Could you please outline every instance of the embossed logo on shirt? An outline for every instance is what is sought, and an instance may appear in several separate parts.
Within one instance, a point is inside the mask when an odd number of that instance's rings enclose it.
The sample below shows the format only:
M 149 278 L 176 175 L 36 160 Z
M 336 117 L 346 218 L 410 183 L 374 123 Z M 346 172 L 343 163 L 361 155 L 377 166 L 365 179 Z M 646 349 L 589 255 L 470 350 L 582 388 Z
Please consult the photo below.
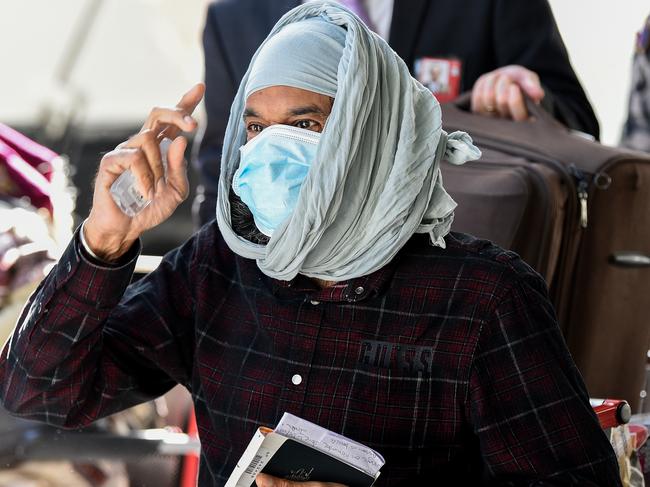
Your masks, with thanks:
M 433 348 L 424 346 L 414 346 L 381 341 L 367 340 L 361 341 L 361 351 L 359 359 L 359 363 L 367 368 L 379 368 L 395 370 L 404 375 L 416 376 L 421 375 L 431 375 L 433 367 Z

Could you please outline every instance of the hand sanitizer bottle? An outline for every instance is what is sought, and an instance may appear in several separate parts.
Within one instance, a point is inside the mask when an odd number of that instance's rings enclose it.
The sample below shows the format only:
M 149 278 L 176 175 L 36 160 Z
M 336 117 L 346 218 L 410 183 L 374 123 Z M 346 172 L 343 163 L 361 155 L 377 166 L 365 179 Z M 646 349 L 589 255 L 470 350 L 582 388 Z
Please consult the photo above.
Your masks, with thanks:
M 130 170 L 125 170 L 114 182 L 111 186 L 110 192 L 117 206 L 129 217 L 133 217 L 145 208 L 152 201 L 143 196 L 136 187 L 134 175 Z M 170 138 L 164 138 L 160 143 L 160 149 L 165 178 L 167 169 L 167 154 L 172 141 Z

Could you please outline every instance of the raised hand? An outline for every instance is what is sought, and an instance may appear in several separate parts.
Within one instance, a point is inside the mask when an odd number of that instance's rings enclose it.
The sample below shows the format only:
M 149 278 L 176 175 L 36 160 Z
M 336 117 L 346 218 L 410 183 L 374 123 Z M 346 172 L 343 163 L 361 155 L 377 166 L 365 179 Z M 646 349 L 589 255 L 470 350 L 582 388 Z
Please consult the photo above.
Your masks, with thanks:
M 84 236 L 89 247 L 100 258 L 107 261 L 115 260 L 125 253 L 143 232 L 165 221 L 187 196 L 189 191 L 184 154 L 188 140 L 179 133 L 195 131 L 197 124 L 191 115 L 203 96 L 205 89 L 204 84 L 197 84 L 184 95 L 174 108 L 156 108 L 152 109 L 140 132 L 104 156 L 101 161 L 95 183 L 92 208 L 84 226 Z M 114 181 L 127 169 L 133 173 L 137 188 L 142 195 L 151 199 L 151 203 L 142 211 L 132 218 L 122 212 L 111 197 L 110 188 Z M 167 157 L 167 174 L 165 179 L 159 145 L 163 138 L 173 139 Z

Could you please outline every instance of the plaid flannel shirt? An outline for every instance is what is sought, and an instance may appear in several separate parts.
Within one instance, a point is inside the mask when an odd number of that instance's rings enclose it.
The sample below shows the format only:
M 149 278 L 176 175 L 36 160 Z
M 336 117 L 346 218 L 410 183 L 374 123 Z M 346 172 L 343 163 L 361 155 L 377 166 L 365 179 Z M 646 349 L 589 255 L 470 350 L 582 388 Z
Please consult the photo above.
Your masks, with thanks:
M 95 264 L 81 251 L 78 232 L 60 261 L 32 296 L 0 358 L 0 390 L 4 405 L 15 414 L 73 428 L 162 394 L 177 383 L 185 385 L 193 396 L 202 449 L 199 485 L 223 485 L 259 425 L 274 426 L 285 410 L 377 449 L 387 460 L 376 486 L 451 485 L 620 485 L 615 456 L 588 402 L 587 392 L 562 338 L 542 279 L 514 254 L 463 234 L 449 234 L 445 250 L 428 245 L 428 236 L 415 236 L 389 265 L 370 275 L 321 290 L 302 275 L 290 282 L 274 281 L 261 273 L 254 262 L 232 254 L 213 221 L 177 250 L 167 255 L 157 270 L 128 287 L 139 246 L 134 246 L 121 265 L 110 268 Z

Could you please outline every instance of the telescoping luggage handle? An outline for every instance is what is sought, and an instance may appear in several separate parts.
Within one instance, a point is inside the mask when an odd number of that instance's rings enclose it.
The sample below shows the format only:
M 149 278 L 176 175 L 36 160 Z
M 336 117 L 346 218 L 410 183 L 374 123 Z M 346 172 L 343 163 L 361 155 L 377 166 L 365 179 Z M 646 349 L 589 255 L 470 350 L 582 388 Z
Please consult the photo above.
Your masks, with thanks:
M 570 131 L 567 127 L 557 120 L 546 110 L 539 104 L 535 103 L 525 93 L 523 94 L 527 110 L 530 115 L 531 119 L 530 121 L 540 123 L 546 126 L 553 127 L 564 132 Z M 462 111 L 471 112 L 471 99 L 472 93 L 471 91 L 467 91 L 458 96 L 452 104 Z M 583 134 L 588 138 L 593 139 L 589 134 Z M 577 132 L 582 135 L 582 132 Z
M 622 251 L 611 254 L 609 260 L 612 264 L 623 267 L 637 268 L 642 267 L 650 267 L 650 256 L 638 252 L 626 251 Z

